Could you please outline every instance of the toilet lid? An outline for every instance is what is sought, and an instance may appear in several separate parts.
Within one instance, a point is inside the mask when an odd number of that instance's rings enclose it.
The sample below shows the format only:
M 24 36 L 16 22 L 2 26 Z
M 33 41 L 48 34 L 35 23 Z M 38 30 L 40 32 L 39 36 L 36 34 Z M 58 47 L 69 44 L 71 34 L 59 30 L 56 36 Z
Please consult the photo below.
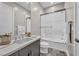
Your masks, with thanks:
M 41 45 L 50 45 L 46 42 L 41 42 Z

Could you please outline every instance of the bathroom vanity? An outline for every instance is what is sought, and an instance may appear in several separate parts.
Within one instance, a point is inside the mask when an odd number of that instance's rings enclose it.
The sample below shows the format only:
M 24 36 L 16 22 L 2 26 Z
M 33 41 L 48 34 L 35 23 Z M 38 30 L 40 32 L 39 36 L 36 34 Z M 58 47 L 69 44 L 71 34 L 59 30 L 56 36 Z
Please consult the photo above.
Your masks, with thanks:
M 35 38 L 30 37 L 26 38 L 23 38 L 25 39 L 15 41 L 14 43 L 4 47 L 5 48 L 0 48 L 0 55 L 3 56 L 39 56 L 40 54 L 40 37 L 38 36 Z
M 23 48 L 17 51 L 10 55 L 11 56 L 39 56 L 40 54 L 40 40 L 38 40 L 32 43 L 27 46 L 26 46 Z

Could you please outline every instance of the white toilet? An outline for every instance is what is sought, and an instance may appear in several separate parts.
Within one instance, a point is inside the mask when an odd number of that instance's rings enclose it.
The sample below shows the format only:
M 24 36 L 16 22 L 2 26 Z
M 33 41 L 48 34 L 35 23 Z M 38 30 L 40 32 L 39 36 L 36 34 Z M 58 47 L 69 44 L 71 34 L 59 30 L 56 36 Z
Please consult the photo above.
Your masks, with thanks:
M 40 43 L 40 53 L 42 53 L 47 54 L 48 52 L 49 44 L 48 43 L 43 41 L 43 42 Z

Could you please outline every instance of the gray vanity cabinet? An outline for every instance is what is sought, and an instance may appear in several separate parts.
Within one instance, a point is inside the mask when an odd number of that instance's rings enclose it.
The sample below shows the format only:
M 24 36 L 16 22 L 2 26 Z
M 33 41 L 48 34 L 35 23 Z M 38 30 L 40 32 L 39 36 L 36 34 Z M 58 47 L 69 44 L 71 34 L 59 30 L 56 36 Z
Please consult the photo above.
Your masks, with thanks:
M 30 48 L 32 55 L 33 56 L 39 56 L 40 54 L 40 43 L 41 42 L 37 41 L 33 43 L 32 43 L 30 47 L 31 49 Z
M 39 56 L 40 54 L 40 40 L 38 40 L 34 42 L 23 48 L 12 54 L 9 56 Z
M 29 51 L 28 48 L 24 47 L 24 48 L 18 51 L 19 56 L 27 56 L 29 52 L 27 51 Z
M 29 45 L 27 46 L 22 49 L 18 51 L 19 56 L 31 56 L 32 54 L 30 48 L 31 50 L 30 45 Z
M 8 56 L 18 56 L 18 51 L 14 53 Z

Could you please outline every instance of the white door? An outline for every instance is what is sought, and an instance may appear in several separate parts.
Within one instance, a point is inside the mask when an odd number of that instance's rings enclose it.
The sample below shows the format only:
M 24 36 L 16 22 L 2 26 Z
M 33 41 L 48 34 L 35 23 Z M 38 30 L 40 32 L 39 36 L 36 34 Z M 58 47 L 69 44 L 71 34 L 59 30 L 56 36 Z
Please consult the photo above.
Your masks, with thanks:
M 79 3 L 77 3 L 76 6 L 77 6 L 76 11 L 76 28 L 75 32 L 76 30 L 75 37 L 76 35 L 76 39 L 75 44 L 76 42 L 75 47 L 75 55 L 79 56 Z

